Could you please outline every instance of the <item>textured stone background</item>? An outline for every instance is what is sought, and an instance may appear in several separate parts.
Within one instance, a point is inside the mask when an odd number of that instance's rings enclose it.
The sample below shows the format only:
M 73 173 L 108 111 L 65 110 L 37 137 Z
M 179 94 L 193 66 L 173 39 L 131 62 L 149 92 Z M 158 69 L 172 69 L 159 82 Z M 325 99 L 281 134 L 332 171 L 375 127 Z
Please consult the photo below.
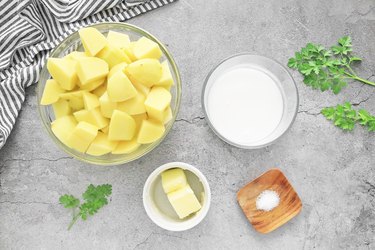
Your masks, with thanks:
M 246 51 L 271 57 L 285 64 L 290 56 L 309 41 L 330 45 L 345 34 L 352 35 L 355 52 L 365 60 L 357 69 L 361 76 L 375 80 L 375 5 L 373 0 L 308 1 L 304 0 L 252 0 L 222 1 L 181 0 L 176 3 L 136 18 L 129 22 L 145 28 L 163 41 L 173 54 L 180 68 L 183 81 L 182 104 L 178 119 L 165 141 L 155 150 L 145 157 L 129 164 L 115 167 L 100 167 L 81 163 L 69 157 L 57 148 L 42 128 L 37 112 L 35 87 L 28 89 L 28 96 L 15 128 L 7 144 L 0 152 L 0 249 L 314 249 L 375 249 L 375 136 L 358 127 L 351 133 L 345 133 L 334 127 L 319 114 L 321 107 L 335 105 L 346 100 L 375 114 L 375 88 L 354 82 L 336 97 L 330 93 L 321 93 L 304 86 L 298 73 L 292 72 L 298 84 L 301 99 L 299 113 L 291 131 L 275 144 L 264 149 L 248 151 L 231 147 L 216 137 L 206 124 L 200 104 L 201 88 L 206 75 L 212 67 L 224 58 L 233 54 Z M 212 189 L 212 207 L 206 219 L 198 226 L 190 231 L 175 233 L 160 229 L 149 220 L 143 208 L 141 195 L 144 182 L 153 169 L 169 161 L 182 161 L 198 166 L 208 178 Z M 262 235 L 254 231 L 241 212 L 235 200 L 236 190 L 271 167 L 278 167 L 283 170 L 301 197 L 304 207 L 300 215 L 273 233 Z M 85 222 L 78 222 L 70 232 L 66 230 L 71 215 L 58 203 L 58 196 L 64 193 L 81 194 L 89 183 L 111 183 L 113 187 L 113 200 L 101 212 Z

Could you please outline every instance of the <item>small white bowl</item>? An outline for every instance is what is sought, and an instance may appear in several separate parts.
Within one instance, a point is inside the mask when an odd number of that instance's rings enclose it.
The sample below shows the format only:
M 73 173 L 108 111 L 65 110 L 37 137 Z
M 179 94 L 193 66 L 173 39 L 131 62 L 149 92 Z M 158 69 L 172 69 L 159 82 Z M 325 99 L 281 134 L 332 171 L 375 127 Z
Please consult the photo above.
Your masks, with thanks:
M 153 222 L 162 228 L 171 231 L 182 231 L 190 229 L 199 224 L 204 219 L 208 212 L 211 201 L 211 194 L 208 182 L 204 175 L 194 166 L 180 162 L 172 162 L 163 165 L 154 170 L 147 179 L 143 191 L 143 204 L 147 214 Z M 198 212 L 183 219 L 179 219 L 168 200 L 167 196 L 164 192 L 161 183 L 161 172 L 172 168 L 180 168 L 184 170 L 189 184 L 193 190 L 201 204 L 202 208 Z M 199 195 L 201 190 L 203 194 Z

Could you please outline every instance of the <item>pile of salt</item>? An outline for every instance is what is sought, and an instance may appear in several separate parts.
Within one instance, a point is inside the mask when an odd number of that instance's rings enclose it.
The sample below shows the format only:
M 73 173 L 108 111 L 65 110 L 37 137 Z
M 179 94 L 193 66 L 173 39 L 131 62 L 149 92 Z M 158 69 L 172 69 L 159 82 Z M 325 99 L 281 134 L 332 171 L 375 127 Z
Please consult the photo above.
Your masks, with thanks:
M 256 202 L 256 208 L 259 210 L 268 211 L 266 212 L 270 211 L 278 206 L 280 201 L 280 197 L 279 197 L 278 193 L 272 190 L 265 190 L 257 197 Z

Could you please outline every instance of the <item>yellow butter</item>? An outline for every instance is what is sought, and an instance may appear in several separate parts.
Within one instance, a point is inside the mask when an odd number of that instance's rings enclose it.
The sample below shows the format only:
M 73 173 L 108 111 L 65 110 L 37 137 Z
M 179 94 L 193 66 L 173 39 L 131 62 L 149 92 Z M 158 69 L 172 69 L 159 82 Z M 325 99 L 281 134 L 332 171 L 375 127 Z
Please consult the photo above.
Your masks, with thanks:
M 162 180 L 162 186 L 164 190 L 165 193 L 169 193 L 178 189 L 182 188 L 188 184 L 187 181 L 186 176 L 183 169 L 179 168 L 173 168 L 175 169 L 170 169 L 163 172 L 162 172 L 161 176 Z
M 201 209 L 201 205 L 198 200 L 193 191 L 189 185 L 187 185 L 175 191 L 171 192 L 167 194 L 169 200 L 172 206 L 176 212 L 180 219 L 182 219 L 188 216 L 193 213 L 197 212 Z

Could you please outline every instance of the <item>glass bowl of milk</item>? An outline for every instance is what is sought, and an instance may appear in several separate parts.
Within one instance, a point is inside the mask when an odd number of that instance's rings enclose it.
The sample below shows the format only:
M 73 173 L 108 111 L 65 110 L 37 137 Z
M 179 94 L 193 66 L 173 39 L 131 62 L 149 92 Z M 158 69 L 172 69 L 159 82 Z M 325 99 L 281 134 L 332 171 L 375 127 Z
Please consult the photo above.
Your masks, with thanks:
M 203 87 L 202 100 L 202 104 L 208 124 L 211 128 L 221 139 L 230 144 L 237 147 L 249 149 L 261 148 L 271 144 L 288 131 L 295 119 L 298 109 L 299 100 L 297 87 L 292 77 L 284 66 L 272 59 L 263 56 L 247 54 L 239 54 L 226 59 L 213 69 L 207 77 Z

